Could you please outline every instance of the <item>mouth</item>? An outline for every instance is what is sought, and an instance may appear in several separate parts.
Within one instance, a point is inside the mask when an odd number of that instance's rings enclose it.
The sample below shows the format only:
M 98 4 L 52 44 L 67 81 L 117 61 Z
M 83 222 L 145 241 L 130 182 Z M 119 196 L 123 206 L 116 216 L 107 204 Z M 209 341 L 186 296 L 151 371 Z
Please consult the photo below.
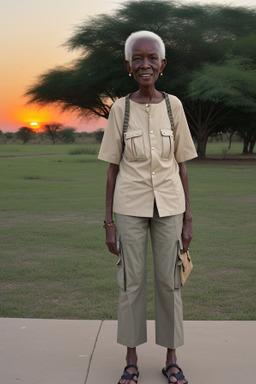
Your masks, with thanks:
M 141 74 L 140 77 L 144 78 L 148 78 L 152 76 L 152 74 Z

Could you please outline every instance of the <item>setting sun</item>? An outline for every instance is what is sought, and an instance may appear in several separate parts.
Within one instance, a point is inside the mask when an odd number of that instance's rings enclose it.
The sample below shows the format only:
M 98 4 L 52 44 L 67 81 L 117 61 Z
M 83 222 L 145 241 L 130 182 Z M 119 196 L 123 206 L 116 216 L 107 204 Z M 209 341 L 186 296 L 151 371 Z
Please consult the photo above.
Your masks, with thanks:
M 32 129 L 37 130 L 39 128 L 39 124 L 36 122 L 32 122 L 29 124 Z

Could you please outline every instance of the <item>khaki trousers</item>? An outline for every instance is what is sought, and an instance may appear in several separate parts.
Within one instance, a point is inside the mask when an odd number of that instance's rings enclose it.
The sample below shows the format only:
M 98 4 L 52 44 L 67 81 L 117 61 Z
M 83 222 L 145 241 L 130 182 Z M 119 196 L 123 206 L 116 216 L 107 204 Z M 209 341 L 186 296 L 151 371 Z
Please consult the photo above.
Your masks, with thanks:
M 184 214 L 160 218 L 155 207 L 154 218 L 137 217 L 115 214 L 117 233 L 117 238 L 119 242 L 121 260 L 118 269 L 118 279 L 120 287 L 118 318 L 118 331 L 117 342 L 128 347 L 135 347 L 147 341 L 146 318 L 146 262 L 148 239 L 148 233 L 150 232 L 154 266 L 155 312 L 156 344 L 172 349 L 176 348 L 184 344 L 183 329 L 183 313 L 181 295 L 181 286 L 179 268 L 177 264 L 178 256 L 178 251 L 181 246 L 181 233 Z

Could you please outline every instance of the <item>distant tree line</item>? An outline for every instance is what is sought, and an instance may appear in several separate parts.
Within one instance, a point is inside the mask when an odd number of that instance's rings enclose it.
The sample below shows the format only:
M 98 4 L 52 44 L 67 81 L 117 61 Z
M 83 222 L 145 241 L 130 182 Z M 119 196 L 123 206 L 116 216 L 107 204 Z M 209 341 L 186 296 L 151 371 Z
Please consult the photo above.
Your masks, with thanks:
M 178 3 L 170 1 L 135 0 L 123 3 L 112 15 L 101 15 L 88 19 L 81 25 L 77 27 L 73 35 L 67 42 L 69 49 L 79 49 L 81 56 L 69 66 L 54 68 L 41 75 L 36 83 L 27 91 L 30 101 L 41 105 L 56 104 L 64 110 L 75 111 L 85 117 L 108 117 L 112 103 L 118 98 L 137 89 L 134 80 L 129 78 L 123 63 L 124 59 L 123 49 L 125 40 L 131 32 L 145 29 L 159 34 L 165 41 L 168 63 L 163 76 L 158 83 L 158 88 L 178 96 L 182 100 L 188 119 L 192 134 L 197 143 L 197 148 L 200 159 L 205 157 L 208 138 L 221 132 L 237 133 L 244 142 L 243 153 L 252 153 L 255 145 L 256 137 L 256 9 L 213 4 L 209 5 Z
M 24 144 L 35 141 L 39 138 L 43 142 L 48 139 L 52 144 L 59 143 L 64 143 L 68 144 L 73 143 L 78 139 L 82 140 L 89 143 L 95 142 L 96 143 L 100 143 L 104 132 L 103 129 L 99 129 L 96 131 L 90 133 L 86 132 L 76 132 L 76 129 L 71 127 L 65 127 L 59 123 L 52 123 L 44 125 L 40 131 L 38 132 L 28 127 L 22 127 L 17 130 L 17 132 L 9 132 L 3 133 L 0 129 L 0 143 L 7 143 L 12 141 L 16 142 L 17 140 L 22 142 Z

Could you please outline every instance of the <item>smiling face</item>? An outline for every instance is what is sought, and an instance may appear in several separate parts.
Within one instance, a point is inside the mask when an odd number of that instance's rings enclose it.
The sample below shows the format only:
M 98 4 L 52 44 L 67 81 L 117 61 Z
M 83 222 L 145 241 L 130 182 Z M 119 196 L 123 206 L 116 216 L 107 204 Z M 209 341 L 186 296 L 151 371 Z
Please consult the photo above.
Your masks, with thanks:
M 134 79 L 138 82 L 140 86 L 153 86 L 158 78 L 160 73 L 164 68 L 166 64 L 166 59 L 160 59 L 159 49 L 159 45 L 155 40 L 148 38 L 141 38 L 134 42 L 132 49 L 131 62 L 127 61 L 125 62 L 128 72 L 133 73 Z

